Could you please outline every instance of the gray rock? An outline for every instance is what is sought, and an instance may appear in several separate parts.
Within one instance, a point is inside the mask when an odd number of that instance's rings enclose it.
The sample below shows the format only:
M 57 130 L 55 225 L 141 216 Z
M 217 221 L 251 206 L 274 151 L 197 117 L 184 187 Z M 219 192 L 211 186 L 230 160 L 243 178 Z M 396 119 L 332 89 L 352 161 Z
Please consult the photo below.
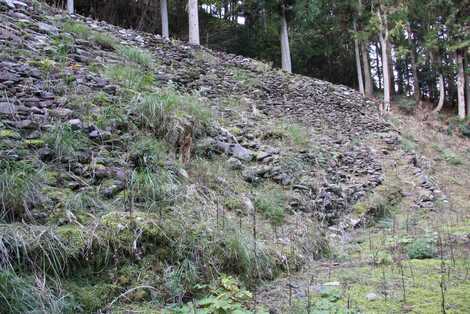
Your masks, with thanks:
M 371 292 L 366 295 L 366 299 L 369 301 L 374 301 L 378 299 L 379 297 L 376 293 L 372 292 Z
M 34 129 L 38 127 L 38 125 L 34 122 L 28 119 L 24 120 L 20 120 L 15 122 L 15 127 L 21 129 Z
M 240 160 L 233 157 L 230 157 L 227 161 L 228 164 L 230 169 L 233 170 L 241 170 L 243 167 L 242 162 Z
M 82 128 L 83 126 L 82 121 L 79 119 L 72 119 L 68 121 L 68 123 L 72 128 L 73 129 L 77 130 Z
M 246 149 L 246 148 L 239 144 L 235 144 L 223 142 L 221 141 L 217 141 L 216 144 L 216 149 L 220 152 L 224 153 L 228 155 L 244 161 L 251 161 L 254 157 L 254 153 L 250 150 Z
M 0 102 L 0 114 L 14 114 L 17 112 L 16 108 L 13 104 L 6 102 Z
M 47 33 L 51 33 L 55 35 L 59 34 L 58 33 L 58 28 L 53 25 L 42 22 L 40 22 L 37 24 L 39 29 L 40 30 Z

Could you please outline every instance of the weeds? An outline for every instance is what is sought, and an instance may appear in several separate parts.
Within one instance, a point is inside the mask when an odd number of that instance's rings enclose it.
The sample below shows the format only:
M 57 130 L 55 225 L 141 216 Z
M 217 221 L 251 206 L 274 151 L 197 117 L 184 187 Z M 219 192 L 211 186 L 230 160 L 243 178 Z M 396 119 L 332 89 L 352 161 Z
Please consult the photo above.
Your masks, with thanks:
M 152 169 L 157 170 L 161 167 L 163 167 L 166 160 L 169 149 L 166 144 L 153 137 L 142 136 L 135 139 L 133 141 L 130 148 L 130 157 L 136 167 Z
M 4 269 L 8 268 L 12 269 L 25 267 L 29 270 L 50 272 L 56 275 L 62 274 L 67 265 L 68 254 L 69 250 L 65 245 L 62 239 L 50 228 L 42 226 L 27 225 L 21 224 L 2 224 L 0 227 L 0 268 Z
M 85 24 L 80 22 L 72 21 L 67 21 L 63 24 L 62 29 L 64 32 L 72 34 L 82 39 L 87 39 L 91 37 L 93 31 Z
M 289 144 L 294 145 L 300 147 L 305 147 L 310 143 L 310 139 L 308 131 L 305 127 L 294 123 L 282 123 L 282 124 L 275 126 L 264 135 L 264 139 L 271 138 L 281 140 L 286 140 Z
M 103 49 L 112 50 L 114 50 L 118 43 L 117 39 L 113 36 L 111 34 L 98 32 L 94 32 L 92 36 L 92 40 Z
M 255 201 L 255 205 L 256 209 L 262 212 L 270 221 L 274 226 L 278 226 L 282 225 L 284 221 L 285 213 L 284 205 L 285 201 L 282 194 L 278 191 L 273 191 L 267 192 L 260 193 L 256 196 Z
M 0 220 L 6 219 L 12 221 L 18 218 L 22 218 L 25 214 L 29 215 L 32 208 L 41 204 L 43 200 L 41 189 L 45 180 L 44 174 L 41 168 L 35 168 L 31 162 L 23 161 L 14 161 L 2 160 L 0 163 L 0 200 L 1 204 L 0 211 Z
M 210 113 L 196 96 L 182 95 L 171 89 L 165 89 L 156 93 L 140 95 L 135 98 L 133 102 L 132 110 L 138 117 L 142 126 L 155 132 L 158 136 L 165 137 L 173 132 L 182 132 L 185 126 L 189 123 L 191 127 L 194 136 L 200 135 L 204 129 L 208 127 L 212 117 L 211 111 Z
M 421 259 L 432 258 L 436 256 L 437 254 L 437 250 L 435 246 L 435 243 L 429 239 L 423 238 L 419 238 L 407 245 L 407 254 L 410 259 Z
M 83 150 L 88 146 L 89 142 L 87 137 L 79 130 L 73 130 L 71 126 L 67 124 L 59 124 L 54 127 L 45 137 L 45 142 L 52 148 L 57 159 L 62 160 L 64 159 L 69 160 L 73 160 L 77 157 L 77 153 Z
M 131 62 L 133 62 L 145 68 L 150 68 L 152 67 L 154 63 L 153 56 L 148 52 L 144 50 L 137 48 L 129 46 L 120 46 L 118 49 L 118 53 L 122 56 L 127 60 Z
M 45 284 L 45 278 L 43 279 L 38 277 L 34 278 L 23 278 L 11 271 L 2 271 L 0 274 L 0 307 L 2 312 L 9 313 L 48 313 L 52 314 L 73 313 L 73 304 L 69 298 L 58 293 L 49 288 Z
M 157 211 L 161 212 L 163 206 L 173 203 L 177 198 L 179 194 L 178 191 L 178 182 L 176 177 L 172 174 L 161 168 L 158 173 L 152 171 L 149 169 L 145 168 L 143 169 L 138 169 L 133 172 L 130 179 L 129 190 L 129 195 L 131 204 L 135 204 L 147 211 Z
M 106 68 L 105 72 L 105 76 L 114 81 L 120 82 L 126 88 L 135 91 L 141 91 L 149 89 L 154 83 L 154 78 L 152 74 L 143 72 L 139 69 L 128 65 L 114 65 Z
M 67 33 L 74 35 L 79 38 L 86 40 L 91 40 L 102 48 L 107 49 L 113 50 L 117 45 L 117 39 L 113 36 L 111 34 L 96 32 L 92 30 L 85 24 L 80 22 L 72 21 L 67 21 L 62 25 L 62 30 Z

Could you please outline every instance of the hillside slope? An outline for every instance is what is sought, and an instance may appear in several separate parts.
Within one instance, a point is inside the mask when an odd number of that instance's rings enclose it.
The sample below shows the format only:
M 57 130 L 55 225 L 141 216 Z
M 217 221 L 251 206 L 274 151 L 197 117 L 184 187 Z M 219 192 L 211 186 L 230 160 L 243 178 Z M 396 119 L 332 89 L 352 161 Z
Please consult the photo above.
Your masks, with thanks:
M 449 211 L 448 199 L 426 175 L 419 156 L 405 149 L 398 133 L 379 116 L 376 105 L 349 88 L 301 76 L 287 74 L 251 59 L 220 53 L 78 17 L 68 18 L 60 11 L 35 1 L 0 0 L 0 171 L 1 194 L 0 255 L 0 309 L 6 313 L 21 313 L 37 310 L 47 313 L 80 312 L 191 312 L 191 307 L 211 313 L 253 310 L 256 302 L 259 311 L 306 312 L 308 307 L 327 311 L 396 312 L 403 309 L 419 312 L 440 311 L 440 292 L 435 289 L 444 279 L 437 275 L 447 269 L 447 310 L 464 313 L 469 304 L 464 294 L 468 289 L 468 232 L 465 228 L 467 211 L 459 211 L 460 223 L 448 231 L 450 246 L 440 250 L 441 261 L 434 249 L 443 236 L 436 228 L 420 229 L 429 223 L 424 214 Z M 440 267 L 423 288 L 416 282 L 431 267 Z M 428 296 L 430 306 L 422 308 L 420 292 Z M 381 273 L 387 273 L 386 288 L 380 283 Z M 408 263 L 411 274 L 404 274 L 402 264 Z M 416 245 L 419 255 L 407 254 Z M 416 233 L 408 234 L 411 223 Z

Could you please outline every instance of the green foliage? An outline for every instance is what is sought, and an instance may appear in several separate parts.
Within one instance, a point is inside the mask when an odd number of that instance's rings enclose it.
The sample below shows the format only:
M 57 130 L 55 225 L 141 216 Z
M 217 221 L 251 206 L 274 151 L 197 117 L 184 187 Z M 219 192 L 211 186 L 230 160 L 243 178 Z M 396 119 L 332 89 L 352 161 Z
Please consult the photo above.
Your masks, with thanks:
M 18 218 L 26 218 L 23 214 L 28 214 L 31 209 L 41 204 L 43 200 L 41 189 L 45 180 L 44 173 L 40 167 L 34 166 L 32 162 L 24 161 L 16 161 L 0 160 L 0 220 L 6 219 L 11 220 Z
M 277 226 L 282 225 L 285 215 L 285 211 L 284 207 L 285 205 L 285 201 L 283 195 L 277 191 L 265 191 L 258 194 L 255 199 L 255 205 L 256 209 L 260 211 L 270 220 L 273 225 Z
M 126 88 L 131 90 L 138 91 L 148 90 L 154 83 L 154 76 L 150 73 L 143 72 L 141 69 L 128 65 L 114 65 L 106 68 L 105 72 L 105 76 L 112 80 L 120 83 Z
M 401 145 L 404 151 L 405 150 L 407 152 L 413 152 L 415 149 L 416 151 L 417 145 L 415 139 L 410 135 L 403 135 L 401 138 Z
M 173 132 L 183 131 L 184 128 L 190 126 L 194 136 L 200 135 L 209 125 L 212 118 L 212 114 L 202 102 L 196 96 L 184 95 L 179 93 L 172 89 L 164 89 L 156 93 L 139 95 L 133 99 L 132 110 L 138 117 L 142 126 L 155 132 L 158 136 L 165 137 Z
M 61 160 L 64 159 L 68 160 L 72 160 L 76 159 L 78 153 L 83 150 L 89 145 L 89 141 L 87 137 L 79 130 L 73 130 L 71 126 L 67 124 L 58 124 L 53 127 L 53 129 L 45 135 L 45 141 L 52 149 L 57 159 Z
M 46 271 L 56 275 L 62 274 L 67 265 L 68 251 L 63 241 L 52 228 L 41 226 L 27 225 L 19 224 L 0 224 L 0 268 L 22 269 L 40 271 Z
M 189 303 L 179 308 L 169 311 L 174 314 L 181 313 L 190 313 L 194 312 L 212 314 L 226 314 L 233 313 L 242 314 L 246 313 L 247 314 L 253 312 L 244 307 L 252 298 L 252 294 L 248 291 L 240 287 L 240 283 L 234 278 L 230 276 L 222 275 L 216 286 L 211 286 L 209 289 L 209 295 L 202 299 L 198 300 L 193 303 Z M 258 309 L 257 313 L 266 313 L 265 309 Z
M 63 24 L 62 29 L 64 32 L 72 34 L 79 38 L 86 39 L 90 38 L 92 34 L 92 30 L 85 24 L 80 22 L 70 20 L 68 21 L 67 21 Z
M 141 207 L 147 211 L 161 211 L 163 206 L 170 204 L 176 200 L 179 194 L 178 181 L 174 175 L 163 168 L 153 171 L 147 168 L 137 169 L 132 172 L 129 185 L 129 197 L 132 203 Z
M 133 62 L 145 68 L 150 68 L 153 66 L 154 62 L 153 57 L 148 51 L 137 48 L 130 46 L 119 46 L 118 51 L 119 54 L 128 60 L 128 61 Z
M 108 33 L 94 32 L 92 36 L 92 40 L 103 49 L 114 50 L 117 45 L 118 41 L 115 37 Z
M 410 259 L 422 259 L 431 258 L 435 257 L 437 253 L 437 248 L 436 250 L 435 244 L 431 239 L 425 238 L 419 238 L 407 245 L 407 254 Z
M 24 278 L 11 271 L 0 271 L 0 308 L 2 313 L 22 314 L 23 313 L 48 313 L 52 314 L 73 313 L 74 311 L 73 306 L 68 297 L 60 294 L 44 285 L 46 278 Z
M 53 37 L 52 44 L 56 47 L 57 51 L 57 54 L 56 52 L 55 58 L 57 61 L 62 63 L 66 61 L 68 56 L 72 50 L 73 48 L 73 40 L 71 37 L 67 36 L 63 35 L 65 36 L 58 36 L 54 38 Z
M 142 136 L 134 139 L 131 144 L 129 152 L 131 157 L 130 157 L 136 167 L 152 169 L 156 170 L 164 166 L 164 162 L 166 161 L 169 149 L 166 144 L 162 142 L 154 137 L 146 136 Z
M 306 148 L 306 147 L 310 142 L 308 130 L 303 126 L 299 124 L 293 123 L 289 123 L 285 122 L 287 123 L 278 124 L 271 130 L 264 135 L 264 138 L 271 138 L 275 139 L 286 140 L 288 144 L 297 146 L 302 148 Z

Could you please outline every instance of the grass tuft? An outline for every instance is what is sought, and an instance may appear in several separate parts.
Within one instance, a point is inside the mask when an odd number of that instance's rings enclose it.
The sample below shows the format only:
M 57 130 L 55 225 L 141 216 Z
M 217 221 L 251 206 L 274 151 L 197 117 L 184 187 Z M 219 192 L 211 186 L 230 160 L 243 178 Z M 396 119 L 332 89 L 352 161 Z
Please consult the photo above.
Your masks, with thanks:
M 137 64 L 145 68 L 150 68 L 154 65 L 154 60 L 151 54 L 147 51 L 137 48 L 129 46 L 120 46 L 118 49 L 118 53 L 129 61 Z
M 45 142 L 52 148 L 57 159 L 61 160 L 64 159 L 73 160 L 77 157 L 77 153 L 85 149 L 89 143 L 88 138 L 79 130 L 73 130 L 71 126 L 66 124 L 57 124 L 45 137 Z
M 106 68 L 105 72 L 105 76 L 114 81 L 121 83 L 125 88 L 136 91 L 141 91 L 149 89 L 154 83 L 154 78 L 152 74 L 143 72 L 139 69 L 128 65 L 114 65 Z
M 29 214 L 31 209 L 42 203 L 43 199 L 41 189 L 45 180 L 44 173 L 41 168 L 34 167 L 32 163 L 25 161 L 12 161 L 2 160 L 0 163 L 0 220 L 6 220 L 11 221 Z
M 45 285 L 45 279 L 37 278 L 23 278 L 11 271 L 2 271 L 0 274 L 0 308 L 2 313 L 48 313 L 52 314 L 69 313 L 73 313 L 73 304 L 69 298 L 58 293 Z
M 158 136 L 165 137 L 171 133 L 184 131 L 184 128 L 190 125 L 194 136 L 200 135 L 209 125 L 212 118 L 212 114 L 201 102 L 196 96 L 183 95 L 172 89 L 165 89 L 158 93 L 146 94 L 135 97 L 132 110 L 139 118 L 142 126 L 155 132 Z

